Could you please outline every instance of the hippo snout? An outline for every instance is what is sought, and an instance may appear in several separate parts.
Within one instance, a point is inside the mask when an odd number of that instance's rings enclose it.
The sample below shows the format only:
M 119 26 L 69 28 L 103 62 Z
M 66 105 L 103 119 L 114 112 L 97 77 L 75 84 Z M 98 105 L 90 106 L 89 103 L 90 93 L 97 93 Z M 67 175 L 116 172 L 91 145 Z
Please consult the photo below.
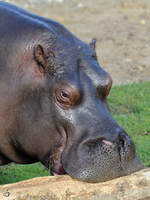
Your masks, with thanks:
M 112 141 L 106 138 L 102 138 L 94 140 L 95 139 L 89 141 L 84 142 L 78 151 L 78 155 L 75 157 L 78 158 L 75 163 L 73 161 L 71 165 L 67 163 L 63 163 L 64 168 L 68 174 L 77 179 L 81 181 L 92 182 L 101 182 L 105 181 L 132 173 L 141 169 L 142 167 L 141 161 L 140 161 L 136 155 L 135 146 L 134 144 L 128 135 L 124 132 L 123 132 L 118 135 L 118 139 L 115 140 L 117 141 Z

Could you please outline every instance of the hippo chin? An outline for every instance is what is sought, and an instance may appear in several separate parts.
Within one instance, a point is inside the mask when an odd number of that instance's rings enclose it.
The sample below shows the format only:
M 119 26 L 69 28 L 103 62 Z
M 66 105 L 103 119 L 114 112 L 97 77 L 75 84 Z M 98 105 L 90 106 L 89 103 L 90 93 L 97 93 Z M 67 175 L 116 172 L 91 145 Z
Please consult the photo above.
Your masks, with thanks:
M 107 97 L 112 85 L 112 80 L 109 74 L 99 66 L 95 50 L 95 39 L 90 44 L 86 44 L 77 38 L 61 25 L 54 21 L 30 13 L 11 4 L 0 2 L 0 64 L 0 164 L 3 165 L 12 162 L 26 164 L 40 161 L 55 174 L 67 174 L 78 180 L 89 182 L 99 182 L 108 180 L 140 170 L 143 166 L 141 162 L 136 155 L 135 151 L 135 147 L 132 141 L 125 131 L 115 121 L 109 112 L 107 104 Z

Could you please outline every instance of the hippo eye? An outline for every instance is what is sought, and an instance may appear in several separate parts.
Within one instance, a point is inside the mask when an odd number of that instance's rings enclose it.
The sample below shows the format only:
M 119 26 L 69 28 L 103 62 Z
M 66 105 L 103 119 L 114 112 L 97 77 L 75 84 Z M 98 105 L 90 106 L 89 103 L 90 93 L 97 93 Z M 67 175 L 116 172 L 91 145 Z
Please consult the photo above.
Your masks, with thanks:
M 64 98 L 69 98 L 69 94 L 65 93 L 67 92 L 62 91 L 61 93 L 61 97 Z
M 69 94 L 65 91 L 61 91 L 60 94 L 61 99 L 60 100 L 65 103 L 69 103 L 67 104 L 71 103 L 71 100 Z
M 60 85 L 62 86 L 60 88 L 56 88 L 55 91 L 55 97 L 56 103 L 57 103 L 62 107 L 65 109 L 69 109 L 70 108 L 76 104 L 77 104 L 78 101 L 80 97 L 80 94 L 76 88 L 71 85 L 70 86 L 66 85 L 68 86 L 65 85 L 65 86 Z
M 62 106 L 65 108 L 69 108 L 72 104 L 72 102 L 69 92 L 64 90 L 58 89 L 56 89 L 55 94 L 56 101 Z

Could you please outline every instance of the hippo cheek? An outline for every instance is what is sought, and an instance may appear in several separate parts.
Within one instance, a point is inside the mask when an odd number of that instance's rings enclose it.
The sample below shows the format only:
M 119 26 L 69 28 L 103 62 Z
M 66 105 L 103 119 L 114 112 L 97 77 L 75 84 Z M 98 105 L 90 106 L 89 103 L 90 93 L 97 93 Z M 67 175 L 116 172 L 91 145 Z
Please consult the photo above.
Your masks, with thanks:
M 109 141 L 105 140 L 100 141 L 102 142 L 97 142 L 93 144 L 86 144 L 82 146 L 82 150 L 77 150 L 77 147 L 72 148 L 78 151 L 77 156 L 75 152 L 71 151 L 67 155 L 68 159 L 66 161 L 66 155 L 62 155 L 62 160 L 63 166 L 66 172 L 72 177 L 81 181 L 90 182 L 94 183 L 95 182 L 101 182 L 105 181 L 122 176 L 127 175 L 139 170 L 143 167 L 141 163 L 135 153 L 135 149 L 133 144 L 132 141 L 124 147 L 117 144 L 114 144 Z

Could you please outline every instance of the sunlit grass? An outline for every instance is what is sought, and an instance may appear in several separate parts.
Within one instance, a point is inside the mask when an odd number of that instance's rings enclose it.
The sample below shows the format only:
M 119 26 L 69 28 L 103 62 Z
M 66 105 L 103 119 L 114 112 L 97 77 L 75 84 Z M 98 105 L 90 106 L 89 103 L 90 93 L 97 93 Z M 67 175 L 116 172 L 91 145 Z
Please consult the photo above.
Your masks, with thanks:
M 110 109 L 115 119 L 126 131 L 132 138 L 136 145 L 136 149 L 138 154 L 140 158 L 143 162 L 145 166 L 150 166 L 150 82 L 146 82 L 142 83 L 135 83 L 131 85 L 117 86 L 113 87 L 111 91 L 110 95 L 108 99 Z

